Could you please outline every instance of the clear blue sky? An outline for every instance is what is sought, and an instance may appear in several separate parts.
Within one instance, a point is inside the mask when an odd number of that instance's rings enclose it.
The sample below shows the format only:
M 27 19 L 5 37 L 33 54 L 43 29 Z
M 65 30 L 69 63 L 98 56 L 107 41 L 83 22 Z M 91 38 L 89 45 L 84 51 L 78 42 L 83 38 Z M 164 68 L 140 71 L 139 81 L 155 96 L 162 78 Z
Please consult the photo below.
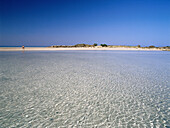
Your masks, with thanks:
M 137 45 L 139 44 L 145 46 L 150 45 L 161 46 L 165 46 L 170 45 L 170 0 L 0 0 L 0 46 L 12 46 L 27 45 L 38 46 L 61 45 L 71 45 L 79 43 L 86 43 L 91 44 L 96 43 L 100 44 L 103 43 L 115 45 Z

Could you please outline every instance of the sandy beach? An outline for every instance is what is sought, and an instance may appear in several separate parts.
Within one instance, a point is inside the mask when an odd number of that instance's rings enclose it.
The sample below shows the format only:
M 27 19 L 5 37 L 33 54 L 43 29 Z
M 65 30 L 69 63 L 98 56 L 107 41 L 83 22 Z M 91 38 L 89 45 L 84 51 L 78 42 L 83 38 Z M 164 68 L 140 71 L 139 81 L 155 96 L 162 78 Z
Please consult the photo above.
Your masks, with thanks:
M 51 51 L 66 50 L 129 50 L 144 51 L 162 51 L 162 49 L 158 49 L 154 48 L 153 49 L 143 48 L 118 48 L 120 47 L 116 48 L 117 47 L 113 48 L 79 48 L 81 47 L 77 48 L 57 48 L 41 47 L 26 47 L 23 49 L 20 47 L 0 47 L 0 51 Z

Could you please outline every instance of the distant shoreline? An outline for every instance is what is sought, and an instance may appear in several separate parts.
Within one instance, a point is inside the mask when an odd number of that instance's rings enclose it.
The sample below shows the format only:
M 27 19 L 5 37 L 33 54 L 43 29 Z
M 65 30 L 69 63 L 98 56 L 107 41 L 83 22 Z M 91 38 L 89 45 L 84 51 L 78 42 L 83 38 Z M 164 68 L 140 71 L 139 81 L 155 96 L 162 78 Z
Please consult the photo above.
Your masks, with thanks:
M 118 47 L 111 48 L 107 47 L 103 47 L 99 48 L 95 47 L 86 47 L 88 48 L 84 47 L 82 47 L 72 48 L 74 47 L 70 48 L 59 48 L 43 47 L 26 47 L 23 49 L 20 47 L 0 47 L 0 51 L 57 51 L 72 50 L 127 50 L 142 51 L 170 51 L 166 49 L 149 48 L 134 48 Z

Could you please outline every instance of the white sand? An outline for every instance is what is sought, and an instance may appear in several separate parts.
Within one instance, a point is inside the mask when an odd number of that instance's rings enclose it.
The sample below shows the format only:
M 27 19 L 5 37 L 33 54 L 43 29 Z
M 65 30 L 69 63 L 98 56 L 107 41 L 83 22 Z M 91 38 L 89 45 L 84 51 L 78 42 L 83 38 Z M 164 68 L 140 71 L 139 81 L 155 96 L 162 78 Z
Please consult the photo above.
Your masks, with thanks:
M 115 48 L 117 47 L 113 48 L 107 48 L 109 47 L 105 48 L 56 48 L 40 47 L 25 47 L 25 48 L 24 50 L 20 47 L 0 47 L 0 51 L 51 51 L 64 50 L 137 50 L 142 51 L 140 50 L 145 51 L 161 51 L 161 49 L 156 49 L 140 48 Z

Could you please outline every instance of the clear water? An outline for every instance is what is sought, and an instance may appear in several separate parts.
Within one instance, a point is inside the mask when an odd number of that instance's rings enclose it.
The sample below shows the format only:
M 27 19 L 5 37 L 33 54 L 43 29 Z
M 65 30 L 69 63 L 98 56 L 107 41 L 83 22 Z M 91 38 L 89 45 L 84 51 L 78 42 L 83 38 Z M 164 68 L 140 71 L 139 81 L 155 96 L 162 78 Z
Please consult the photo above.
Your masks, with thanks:
M 66 51 L 46 52 L 41 51 L 37 52 L 0 52 L 0 128 L 15 127 L 30 128 L 34 127 L 37 128 L 70 127 L 80 127 L 84 128 L 93 127 L 147 127 L 170 127 L 170 99 L 169 95 L 170 89 L 170 52 L 156 51 L 151 51 L 147 52 L 141 51 Z

